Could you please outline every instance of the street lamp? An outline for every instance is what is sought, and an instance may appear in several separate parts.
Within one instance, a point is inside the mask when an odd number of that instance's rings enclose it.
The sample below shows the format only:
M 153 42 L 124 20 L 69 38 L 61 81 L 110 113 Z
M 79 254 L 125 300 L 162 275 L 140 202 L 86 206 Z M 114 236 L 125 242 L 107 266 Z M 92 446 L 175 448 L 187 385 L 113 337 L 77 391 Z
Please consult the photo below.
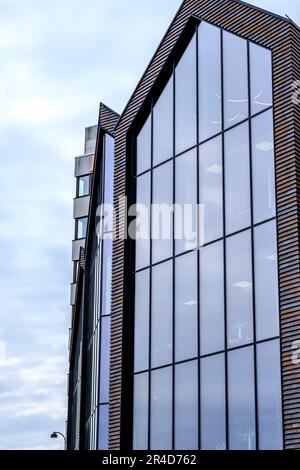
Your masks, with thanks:
M 55 432 L 52 433 L 50 437 L 53 439 L 57 439 L 59 434 L 61 436 L 62 436 L 64 440 L 64 448 L 66 451 L 67 445 L 67 443 L 65 435 L 60 432 L 55 431 Z

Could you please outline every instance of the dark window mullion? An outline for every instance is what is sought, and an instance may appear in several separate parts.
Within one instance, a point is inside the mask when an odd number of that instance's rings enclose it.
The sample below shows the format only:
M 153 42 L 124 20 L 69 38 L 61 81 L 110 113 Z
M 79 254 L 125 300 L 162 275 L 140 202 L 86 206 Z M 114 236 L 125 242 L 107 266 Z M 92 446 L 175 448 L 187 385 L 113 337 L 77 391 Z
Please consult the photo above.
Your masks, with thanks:
M 149 359 L 149 364 L 148 397 L 148 450 L 152 449 L 151 448 L 151 395 L 152 397 L 151 388 L 152 379 L 151 374 L 151 367 L 152 363 L 151 359 L 152 345 L 152 270 L 153 272 L 152 265 L 152 213 L 153 191 L 153 102 L 151 108 L 151 163 L 150 186 L 150 211 L 149 215 L 150 219 L 150 225 L 149 229 L 150 239 L 150 256 L 149 279 L 149 288 L 150 292 L 149 297 Z
M 228 357 L 227 334 L 227 284 L 226 261 L 226 211 L 225 188 L 225 139 L 224 135 L 225 129 L 225 121 L 224 123 L 225 115 L 224 90 L 224 67 L 223 52 L 224 48 L 223 43 L 223 30 L 220 31 L 221 39 L 221 97 L 222 97 L 221 101 L 222 125 L 222 155 L 223 177 L 222 181 L 223 205 L 223 258 L 224 280 L 224 347 L 225 369 L 225 398 L 226 420 L 226 449 L 229 450 L 229 410 L 228 387 Z
M 253 320 L 253 341 L 254 345 L 253 349 L 254 353 L 254 381 L 255 403 L 255 420 L 256 430 L 255 428 L 256 449 L 259 450 L 259 433 L 258 410 L 258 395 L 257 372 L 257 358 L 256 335 L 256 307 L 255 284 L 255 257 L 254 234 L 254 218 L 253 195 L 253 179 L 252 156 L 252 132 L 251 109 L 251 81 L 250 58 L 250 45 L 248 40 L 247 42 L 247 53 L 248 75 L 248 101 L 249 123 L 249 157 L 250 179 L 250 196 L 251 218 L 251 247 L 252 269 L 252 298 L 253 306 L 252 310 Z
M 100 289 L 99 302 L 99 318 L 97 319 L 98 323 L 99 332 L 98 337 L 99 342 L 98 355 L 98 380 L 96 384 L 97 405 L 100 400 L 100 391 L 101 369 L 102 343 L 101 339 L 102 337 L 102 304 L 103 288 L 102 290 L 103 282 L 103 260 L 104 246 L 102 237 L 103 233 L 101 233 L 101 239 L 99 240 L 100 246 L 98 249 L 98 253 L 99 257 L 98 266 L 94 268 L 98 270 L 98 288 Z M 100 174 L 100 180 L 99 184 L 101 188 L 101 203 L 105 202 L 105 180 L 106 146 L 106 135 L 104 134 L 102 138 L 103 140 L 102 167 L 102 171 Z M 96 442 L 96 447 L 98 450 L 99 442 L 99 417 L 97 417 Z M 103 227 L 101 223 L 102 231 Z
M 197 327 L 198 325 L 197 334 L 198 358 L 198 450 L 202 449 L 201 448 L 201 382 L 200 384 L 201 376 L 201 362 L 200 358 L 201 354 L 200 335 L 200 317 L 201 313 L 200 308 L 200 221 L 199 207 L 200 201 L 200 184 L 199 171 L 200 167 L 199 160 L 199 145 L 197 145 L 197 207 L 196 213 L 197 229 L 197 248 L 198 246 L 197 255 L 197 304 L 198 312 Z M 199 105 L 200 107 L 199 98 L 199 27 L 197 24 L 196 29 L 196 123 L 197 127 L 196 132 L 197 140 L 197 144 L 199 143 Z
M 172 302 L 172 326 L 173 324 L 172 333 L 172 363 L 173 361 L 172 370 L 173 379 L 172 386 L 172 450 L 175 450 L 175 389 L 174 391 L 175 383 L 175 327 L 176 329 L 175 320 L 175 300 L 176 264 L 176 260 L 175 256 L 176 252 L 175 227 L 175 210 L 173 210 L 173 253 L 172 251 L 173 258 L 172 262 L 173 262 Z M 173 66 L 173 204 L 175 207 L 176 199 L 176 163 L 175 158 L 176 138 L 175 134 L 176 130 L 176 67 L 174 61 Z

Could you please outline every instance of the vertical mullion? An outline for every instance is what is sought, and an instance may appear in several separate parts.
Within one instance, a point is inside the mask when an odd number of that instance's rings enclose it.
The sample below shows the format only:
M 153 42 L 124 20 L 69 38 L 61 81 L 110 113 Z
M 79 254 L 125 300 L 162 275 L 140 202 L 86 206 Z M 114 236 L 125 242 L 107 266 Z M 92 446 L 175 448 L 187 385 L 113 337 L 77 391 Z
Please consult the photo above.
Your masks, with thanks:
M 148 393 L 148 450 L 152 449 L 151 448 L 151 374 L 151 369 L 152 363 L 151 359 L 152 343 L 152 213 L 153 191 L 153 102 L 151 105 L 151 160 L 150 183 L 150 206 L 149 211 L 150 223 L 149 231 L 150 241 L 150 252 L 149 283 L 150 283 L 149 290 L 150 290 L 149 297 L 149 377 L 148 384 L 149 388 Z
M 172 450 L 175 450 L 175 364 L 175 327 L 176 329 L 175 320 L 175 294 L 176 272 L 175 274 L 176 266 L 176 261 L 175 256 L 176 252 L 175 233 L 175 208 L 173 211 L 173 246 L 172 255 L 173 259 L 172 261 L 173 265 L 172 292 L 172 359 L 173 364 L 172 367 Z M 176 162 L 175 158 L 176 148 L 176 83 L 176 72 L 175 61 L 173 64 L 173 208 L 175 207 L 176 199 Z
M 224 342 L 225 374 L 225 398 L 226 420 L 226 449 L 229 450 L 229 410 L 228 387 L 228 356 L 227 333 L 227 274 L 226 270 L 227 266 L 226 261 L 226 203 L 225 192 L 226 188 L 225 173 L 225 134 L 224 136 L 225 128 L 225 107 L 224 84 L 224 60 L 223 56 L 224 52 L 224 47 L 223 42 L 224 36 L 222 28 L 220 32 L 221 40 L 221 95 L 222 97 L 221 102 L 222 124 L 222 158 L 223 174 L 222 178 L 223 216 L 223 253 L 224 287 Z
M 101 237 L 99 241 L 100 245 L 98 249 L 99 260 L 97 264 L 94 269 L 98 271 L 97 282 L 97 288 L 99 288 L 99 304 L 98 327 L 99 331 L 98 336 L 98 346 L 99 346 L 97 355 L 98 355 L 99 364 L 97 368 L 98 372 L 98 384 L 96 396 L 97 396 L 97 407 L 100 400 L 100 390 L 101 368 L 102 344 L 102 304 L 103 288 L 102 290 L 103 280 L 103 255 L 104 249 L 102 235 L 103 237 L 103 227 L 100 222 L 101 232 Z M 105 203 L 105 175 L 106 153 L 106 138 L 104 133 L 103 136 L 103 148 L 101 158 L 102 156 L 102 170 L 100 174 L 100 178 L 98 191 L 101 191 L 101 203 Z M 97 419 L 96 440 L 96 448 L 98 448 L 99 430 L 99 421 L 100 415 L 99 413 Z
M 199 100 L 199 27 L 197 24 L 196 29 L 196 123 L 197 127 L 196 131 L 197 139 L 197 206 L 196 210 L 197 232 L 197 303 L 198 314 L 197 321 L 197 335 L 198 357 L 198 450 L 202 449 L 201 448 L 201 386 L 200 382 L 201 378 L 201 362 L 200 355 L 201 357 L 200 334 L 200 317 L 201 313 L 200 308 L 200 251 L 200 216 L 199 212 L 200 196 L 200 186 L 199 169 L 200 167 L 199 160 L 199 105 L 200 107 Z
M 276 157 L 275 125 L 274 90 L 274 62 L 273 51 L 271 51 L 272 56 L 272 107 L 273 105 L 272 112 L 273 123 L 272 127 L 273 131 L 274 147 L 274 170 L 275 192 L 275 209 L 276 231 L 276 245 L 277 261 L 278 291 L 279 324 L 279 334 L 280 356 L 280 382 L 281 404 L 282 409 L 281 411 L 282 425 L 281 423 L 282 431 L 282 447 L 285 451 L 285 438 L 284 431 L 285 419 L 284 408 L 283 385 L 283 362 L 282 358 L 284 353 L 284 347 L 282 339 L 282 327 L 280 318 L 281 302 L 281 298 L 280 279 L 279 275 L 280 271 L 279 248 L 279 223 L 277 214 L 278 198 L 278 192 L 277 173 L 278 163 Z
M 251 109 L 251 92 L 250 49 L 250 44 L 247 40 L 247 55 L 248 77 L 248 97 L 249 129 L 249 156 L 250 178 L 250 196 L 251 218 L 251 248 L 252 270 L 252 298 L 253 306 L 252 310 L 253 320 L 253 339 L 254 347 L 253 345 L 254 355 L 254 379 L 255 401 L 255 428 L 256 449 L 259 450 L 259 437 L 258 414 L 258 397 L 257 374 L 257 358 L 256 335 L 256 308 L 255 301 L 256 303 L 255 294 L 255 267 L 254 248 L 255 250 L 254 241 L 254 221 L 253 198 L 253 179 L 252 156 L 252 132 Z

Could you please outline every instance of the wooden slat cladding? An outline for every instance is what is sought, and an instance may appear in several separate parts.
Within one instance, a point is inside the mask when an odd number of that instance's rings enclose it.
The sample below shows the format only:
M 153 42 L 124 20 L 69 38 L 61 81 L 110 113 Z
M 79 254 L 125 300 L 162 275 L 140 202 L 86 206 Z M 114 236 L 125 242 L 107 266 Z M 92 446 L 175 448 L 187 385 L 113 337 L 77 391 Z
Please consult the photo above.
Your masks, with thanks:
M 295 80 L 300 79 L 299 45 L 300 41 L 299 29 L 291 22 L 236 0 L 185 0 L 182 5 L 120 119 L 115 130 L 116 142 L 115 187 L 115 202 L 116 208 L 120 198 L 126 194 L 126 156 L 127 134 L 139 111 L 155 84 L 167 60 L 191 16 L 200 18 L 272 49 L 273 54 L 274 104 L 275 130 L 277 203 L 280 294 L 280 311 L 282 350 L 283 404 L 285 445 L 286 449 L 300 449 L 300 366 L 292 363 L 292 345 L 294 340 L 300 340 L 300 255 L 299 250 L 300 182 L 299 178 L 300 160 L 299 136 L 300 132 L 300 106 L 292 103 L 292 85 Z M 109 419 L 110 437 L 109 445 L 111 450 L 119 450 L 121 443 L 121 408 L 124 297 L 128 271 L 125 261 L 124 240 L 115 240 L 113 252 L 112 317 L 110 396 L 110 415 Z
M 100 103 L 99 120 L 99 126 L 103 131 L 107 132 L 112 135 L 114 135 L 114 130 L 118 121 L 120 116 L 112 110 L 102 103 Z
M 299 141 L 300 133 L 300 83 L 298 84 L 299 94 L 285 103 L 285 109 L 282 109 L 281 121 L 274 122 L 279 136 L 277 143 L 281 150 L 281 154 L 276 156 L 286 160 L 286 166 L 292 169 L 281 178 L 280 185 L 282 192 L 281 209 L 280 207 L 282 220 L 279 220 L 280 251 L 279 256 L 281 303 L 281 316 L 283 387 L 284 419 L 285 445 L 287 449 L 300 449 L 300 366 L 291 360 L 293 342 L 300 341 L 300 288 L 299 284 L 300 270 L 299 236 L 300 222 L 300 149 Z M 289 43 L 290 47 L 285 68 L 292 78 L 286 82 L 287 92 L 292 98 L 293 84 L 300 80 L 300 59 L 299 54 L 300 34 L 299 30 L 293 23 L 290 27 Z M 285 125 L 285 115 L 289 116 L 288 126 Z M 284 190 L 288 197 L 284 200 Z M 282 69 L 284 62 L 284 58 L 282 58 Z M 297 105 L 295 98 L 299 100 Z

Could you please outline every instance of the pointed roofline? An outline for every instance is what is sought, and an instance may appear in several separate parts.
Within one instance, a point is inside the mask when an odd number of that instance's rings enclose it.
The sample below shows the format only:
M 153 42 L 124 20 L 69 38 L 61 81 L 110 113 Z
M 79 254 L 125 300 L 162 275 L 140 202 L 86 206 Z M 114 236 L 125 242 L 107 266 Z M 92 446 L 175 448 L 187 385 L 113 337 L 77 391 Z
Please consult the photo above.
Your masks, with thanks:
M 122 120 L 130 104 L 139 88 L 139 87 L 147 73 L 149 68 L 159 51 L 170 31 L 171 30 L 176 19 L 187 0 L 183 0 L 180 5 L 173 18 L 162 39 L 159 43 L 147 66 L 146 67 L 144 72 L 133 91 L 122 112 L 120 113 L 119 118 L 116 124 L 115 132 Z M 269 11 L 257 6 L 251 4 L 242 0 L 230 0 L 233 2 L 244 6 L 264 14 L 267 16 L 275 18 L 285 23 L 293 25 L 299 29 L 300 27 L 292 20 L 289 17 L 285 17 Z

